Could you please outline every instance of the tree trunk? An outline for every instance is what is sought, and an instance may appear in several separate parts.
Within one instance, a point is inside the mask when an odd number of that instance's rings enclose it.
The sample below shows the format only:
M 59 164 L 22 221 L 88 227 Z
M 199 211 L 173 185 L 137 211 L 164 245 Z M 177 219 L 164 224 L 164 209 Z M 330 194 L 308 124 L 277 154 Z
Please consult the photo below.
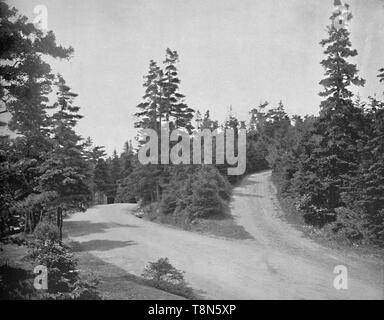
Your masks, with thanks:
M 61 242 L 62 240 L 62 230 L 63 220 L 62 209 L 63 208 L 59 207 L 57 209 L 57 226 L 59 230 L 59 238 Z
M 160 187 L 157 183 L 156 188 L 156 201 L 160 201 L 161 196 L 160 193 Z

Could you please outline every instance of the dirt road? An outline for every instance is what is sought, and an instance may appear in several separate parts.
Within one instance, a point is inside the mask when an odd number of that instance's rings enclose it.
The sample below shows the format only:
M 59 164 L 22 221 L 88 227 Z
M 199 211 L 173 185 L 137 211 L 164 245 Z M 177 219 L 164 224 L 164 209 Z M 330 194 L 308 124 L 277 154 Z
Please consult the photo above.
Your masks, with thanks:
M 137 218 L 130 213 L 135 205 L 125 204 L 117 204 L 93 207 L 86 212 L 76 214 L 64 222 L 72 227 L 70 237 L 81 243 L 81 247 L 107 262 L 115 265 L 133 274 L 140 275 L 146 264 L 161 257 L 168 257 L 176 267 L 186 272 L 186 279 L 196 291 L 205 298 L 218 299 L 384 299 L 384 278 L 381 264 L 365 257 L 359 257 L 355 254 L 347 254 L 328 249 L 306 238 L 302 234 L 280 218 L 283 214 L 277 203 L 274 187 L 270 180 L 270 171 L 249 176 L 235 189 L 232 204 L 232 212 L 238 224 L 242 225 L 255 238 L 250 240 L 234 240 L 202 235 L 154 223 Z M 332 284 L 336 276 L 333 272 L 336 265 L 345 265 L 348 270 L 348 290 L 336 290 Z

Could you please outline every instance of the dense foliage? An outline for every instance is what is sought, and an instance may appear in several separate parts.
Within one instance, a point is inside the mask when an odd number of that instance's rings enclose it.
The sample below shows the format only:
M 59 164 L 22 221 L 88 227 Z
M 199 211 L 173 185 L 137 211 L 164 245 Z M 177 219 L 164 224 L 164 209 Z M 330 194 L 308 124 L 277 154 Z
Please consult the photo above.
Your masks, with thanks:
M 74 130 L 74 126 L 81 117 L 78 113 L 79 108 L 72 103 L 77 94 L 72 93 L 62 76 L 53 74 L 46 58 L 69 59 L 73 53 L 73 48 L 64 48 L 56 44 L 55 34 L 51 31 L 45 32 L 38 29 L 23 16 L 19 15 L 16 10 L 1 1 L 1 48 L 0 83 L 1 113 L 10 116 L 9 122 L 0 124 L 13 132 L 12 136 L 4 135 L 0 137 L 1 151 L 0 175 L 1 195 L 0 201 L 1 231 L 7 233 L 21 231 L 32 232 L 41 219 L 56 210 L 76 210 L 87 205 L 90 200 L 90 191 L 87 179 L 89 169 L 81 139 Z M 51 104 L 49 95 L 56 93 L 57 101 Z
M 30 256 L 30 258 L 34 260 L 36 264 L 45 266 L 48 270 L 48 287 L 44 299 L 89 300 L 101 299 L 100 298 L 96 290 L 96 286 L 98 282 L 96 278 L 85 280 L 81 278 L 77 266 L 77 262 L 69 249 L 56 241 L 40 241 L 34 246 Z
M 154 262 L 150 262 L 145 268 L 142 274 L 143 278 L 147 280 L 149 284 L 155 287 L 190 299 L 194 298 L 193 290 L 189 287 L 184 278 L 184 272 L 177 269 L 170 263 L 168 258 L 161 258 Z
M 118 202 L 138 202 L 142 208 L 150 204 L 154 214 L 189 223 L 197 219 L 206 219 L 227 212 L 232 186 L 243 177 L 227 175 L 228 164 L 216 164 L 214 145 L 212 165 L 140 164 L 138 154 L 131 141 L 125 143 L 122 154 L 115 152 L 108 157 L 103 147 L 94 145 L 90 137 L 85 140 L 74 131 L 81 117 L 75 94 L 62 76 L 53 74 L 47 59 L 68 59 L 75 53 L 71 47 L 65 48 L 57 44 L 54 33 L 41 31 L 5 3 L 1 2 L 0 65 L 0 82 L 1 114 L 9 115 L 9 121 L 1 121 L 0 126 L 5 127 L 13 134 L 0 136 L 0 236 L 22 231 L 33 233 L 37 225 L 56 224 L 61 231 L 62 214 L 76 210 L 83 210 L 93 203 Z M 172 129 L 181 129 L 192 141 L 195 131 L 200 129 L 219 130 L 233 129 L 236 140 L 240 129 L 247 129 L 246 174 L 271 168 L 282 197 L 293 200 L 307 223 L 320 227 L 327 226 L 335 233 L 355 242 L 369 242 L 382 245 L 384 241 L 384 102 L 378 94 L 364 102 L 353 92 L 366 83 L 360 78 L 357 66 L 351 62 L 357 55 L 350 40 L 350 33 L 346 27 L 336 28 L 333 23 L 340 13 L 336 9 L 332 15 L 327 38 L 321 41 L 325 57 L 321 63 L 326 72 L 322 84 L 320 112 L 318 116 L 287 115 L 283 102 L 271 107 L 267 101 L 251 108 L 248 121 L 241 121 L 230 111 L 223 124 L 211 118 L 209 109 L 203 114 L 188 106 L 180 89 L 180 80 L 178 71 L 179 55 L 175 50 L 167 49 L 162 64 L 150 60 L 148 73 L 144 78 L 144 96 L 136 108 L 137 147 L 141 147 L 147 141 L 142 130 L 151 128 L 158 133 L 160 146 L 162 141 L 161 128 L 166 124 Z M 379 82 L 384 82 L 384 69 L 379 69 Z M 170 149 L 178 142 L 167 142 Z M 158 164 L 165 154 L 158 153 Z M 346 20 L 353 19 L 350 13 Z
M 22 231 L 32 233 L 40 221 L 47 219 L 61 226 L 63 214 L 87 208 L 92 202 L 95 192 L 102 189 L 106 183 L 112 184 L 112 193 L 116 191 L 116 182 L 104 180 L 101 183 L 96 169 L 98 163 L 104 160 L 105 154 L 101 147 L 93 146 L 91 139 L 84 140 L 75 131 L 76 124 L 82 117 L 79 113 L 80 108 L 74 103 L 78 94 L 73 93 L 62 76 L 52 72 L 48 59 L 70 59 L 74 51 L 72 47 L 64 48 L 56 43 L 55 34 L 51 31 L 45 32 L 37 28 L 16 10 L 1 1 L 0 66 L 0 113 L 8 121 L 1 121 L 2 132 L 7 133 L 0 136 L 0 237 Z
M 320 94 L 324 99 L 321 104 L 320 116 L 302 131 L 296 130 L 299 138 L 295 143 L 290 144 L 285 153 L 279 152 L 274 173 L 280 183 L 283 196 L 292 198 L 308 223 L 321 227 L 327 225 L 332 232 L 356 243 L 371 243 L 384 245 L 384 207 L 383 126 L 384 102 L 375 97 L 366 102 L 354 96 L 351 86 L 362 86 L 366 82 L 358 76 L 357 67 L 349 61 L 357 55 L 357 51 L 352 49 L 347 28 L 336 29 L 332 24 L 328 29 L 328 38 L 321 41 L 326 57 L 321 63 L 325 70 L 325 78 L 319 83 L 325 88 Z M 339 13 L 335 11 L 331 18 L 332 22 Z M 379 75 L 380 81 L 383 81 L 382 68 Z M 353 17 L 349 13 L 348 20 Z

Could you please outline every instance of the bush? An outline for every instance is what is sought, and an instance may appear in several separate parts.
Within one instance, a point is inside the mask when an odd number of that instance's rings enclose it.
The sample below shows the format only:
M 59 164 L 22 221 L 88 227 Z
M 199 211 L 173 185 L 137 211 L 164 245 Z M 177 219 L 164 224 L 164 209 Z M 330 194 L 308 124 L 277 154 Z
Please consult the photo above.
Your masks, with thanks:
M 204 165 L 200 166 L 191 166 L 190 168 L 180 167 L 174 169 L 169 183 L 164 191 L 160 205 L 162 214 L 177 216 L 184 215 L 183 221 L 192 221 L 196 218 L 207 218 L 224 213 L 227 207 L 227 202 L 230 198 L 231 192 L 231 187 L 226 178 L 222 176 L 216 167 L 212 165 Z
M 184 272 L 176 269 L 170 262 L 168 258 L 161 258 L 155 262 L 150 262 L 145 268 L 142 274 L 143 277 L 147 280 L 149 284 L 159 289 L 166 291 L 189 298 L 194 298 L 193 291 L 187 284 L 184 278 Z
M 307 194 L 299 198 L 297 202 L 296 209 L 302 212 L 306 223 L 318 227 L 322 227 L 328 223 L 335 221 L 336 217 L 335 213 L 334 213 L 327 209 L 318 207 L 313 204 L 313 199 L 311 195 Z
M 48 240 L 53 241 L 58 241 L 60 237 L 59 230 L 57 226 L 51 223 L 46 221 L 41 221 L 43 222 L 39 222 L 34 231 L 34 235 L 36 239 L 44 241 Z
M 66 247 L 54 242 L 50 242 L 48 243 L 38 243 L 34 249 L 30 257 L 34 259 L 36 263 L 47 267 L 48 271 L 48 290 L 46 299 L 77 299 L 86 300 L 90 299 L 94 300 L 100 298 L 96 290 L 97 279 L 85 280 L 80 279 L 79 270 L 77 270 L 77 263 L 73 256 Z
M 174 213 L 177 207 L 178 199 L 177 195 L 173 192 L 170 192 L 163 195 L 162 198 L 160 205 L 161 211 L 164 214 L 170 214 Z
M 344 207 L 340 207 L 335 209 L 337 216 L 337 220 L 334 225 L 335 225 L 335 231 L 353 243 L 363 243 L 368 242 L 369 235 L 368 230 L 368 220 L 364 216 L 363 212 L 357 212 L 357 210 L 351 210 Z
M 23 217 L 24 217 L 23 228 L 24 226 L 24 231 L 33 233 L 34 229 L 42 217 L 49 217 L 53 216 L 56 212 L 56 207 L 51 204 L 57 199 L 57 193 L 55 192 L 48 191 L 43 193 L 35 194 L 30 194 L 24 199 L 15 203 L 13 207 L 11 208 L 14 213 Z

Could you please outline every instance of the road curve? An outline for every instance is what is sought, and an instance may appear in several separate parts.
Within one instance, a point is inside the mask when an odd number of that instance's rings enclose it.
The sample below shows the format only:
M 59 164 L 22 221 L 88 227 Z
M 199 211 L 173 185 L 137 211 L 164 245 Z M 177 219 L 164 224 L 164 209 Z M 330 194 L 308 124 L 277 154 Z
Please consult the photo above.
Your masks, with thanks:
M 130 273 L 140 275 L 146 264 L 161 257 L 168 257 L 173 265 L 186 272 L 186 279 L 203 298 L 214 299 L 384 299 L 384 282 L 382 268 L 378 262 L 352 254 L 347 254 L 326 248 L 306 238 L 296 229 L 281 219 L 283 215 L 276 198 L 274 187 L 270 179 L 270 171 L 248 176 L 234 191 L 231 209 L 237 223 L 243 226 L 255 238 L 250 240 L 227 239 L 199 234 L 162 225 L 136 218 L 131 213 L 135 206 L 131 204 L 118 204 L 93 207 L 84 213 L 77 213 L 64 222 L 72 232 L 68 235 L 74 240 L 80 242 L 80 246 L 103 260 L 124 269 Z M 333 285 L 336 276 L 333 272 L 336 265 L 345 265 L 348 270 L 348 290 L 336 290 Z

